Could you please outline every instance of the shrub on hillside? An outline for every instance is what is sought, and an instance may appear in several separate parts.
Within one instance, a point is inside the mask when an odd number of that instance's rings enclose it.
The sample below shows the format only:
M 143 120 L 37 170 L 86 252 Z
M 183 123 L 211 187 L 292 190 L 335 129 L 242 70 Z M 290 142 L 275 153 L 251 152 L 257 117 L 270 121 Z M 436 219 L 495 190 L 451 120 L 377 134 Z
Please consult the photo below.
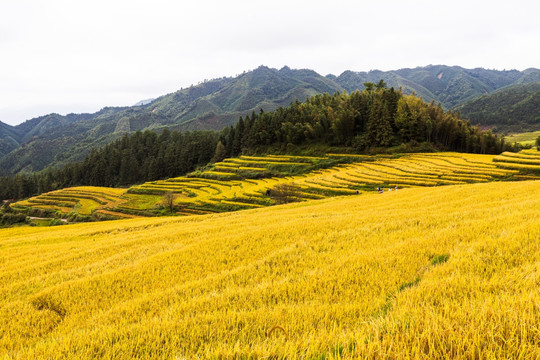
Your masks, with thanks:
M 11 225 L 21 223 L 25 223 L 27 218 L 28 217 L 24 214 L 16 213 L 5 213 L 1 216 L 0 221 L 1 225 Z
M 65 223 L 62 220 L 55 218 L 53 219 L 49 222 L 49 226 L 53 226 L 62 225 Z
M 268 190 L 267 195 L 271 197 L 275 202 L 279 204 L 283 204 L 292 202 L 299 201 L 299 193 L 302 191 L 299 187 L 293 184 L 289 184 L 283 183 L 284 184 L 279 184 L 272 188 L 273 189 Z
M 53 217 L 57 216 L 57 211 L 53 209 L 35 208 L 29 208 L 27 212 L 28 216 L 41 217 L 43 218 L 48 217 Z

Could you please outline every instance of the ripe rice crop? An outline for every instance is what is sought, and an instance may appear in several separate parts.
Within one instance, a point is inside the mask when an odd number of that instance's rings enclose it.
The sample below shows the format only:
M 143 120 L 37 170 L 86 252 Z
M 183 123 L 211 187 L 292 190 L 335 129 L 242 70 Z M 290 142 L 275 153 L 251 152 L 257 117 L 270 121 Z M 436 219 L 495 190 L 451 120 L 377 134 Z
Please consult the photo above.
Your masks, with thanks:
M 525 149 L 520 152 L 520 153 L 525 154 L 535 155 L 536 156 L 540 156 L 540 151 L 534 148 L 530 148 L 532 149 Z
M 297 165 L 306 170 L 316 161 L 329 159 L 322 157 L 290 156 L 285 155 L 249 156 L 225 160 L 214 165 L 214 170 L 199 171 L 186 176 L 149 182 L 131 187 L 129 190 L 92 187 L 83 187 L 60 190 L 15 204 L 20 209 L 47 209 L 65 214 L 75 213 L 88 216 L 97 213 L 110 215 L 114 212 L 147 216 L 156 214 L 163 202 L 162 197 L 170 191 L 176 194 L 175 204 L 178 214 L 205 213 L 238 210 L 232 206 L 242 197 L 251 199 L 250 203 L 264 206 L 291 201 L 309 200 L 317 196 L 353 195 L 365 191 L 372 191 L 376 188 L 449 185 L 491 181 L 497 179 L 536 179 L 537 165 L 518 162 L 531 160 L 538 152 L 505 156 L 505 162 L 493 162 L 494 156 L 490 155 L 447 153 L 407 154 L 399 157 L 331 154 L 332 158 L 354 158 L 357 162 L 348 163 L 291 176 L 282 176 L 290 173 L 280 173 L 278 168 L 282 165 L 286 170 Z M 296 192 L 279 199 L 273 195 L 282 196 L 282 191 L 273 191 L 276 187 L 293 184 L 296 189 L 289 188 L 287 192 Z M 245 179 L 246 175 L 257 179 Z
M 77 214 L 88 216 L 99 210 L 109 210 L 109 216 L 125 217 L 119 214 L 116 216 L 110 210 L 113 208 L 127 201 L 122 197 L 126 189 L 103 188 L 99 187 L 82 186 L 78 187 L 67 188 L 42 194 L 24 201 L 17 202 L 14 207 L 20 209 L 29 209 L 33 208 L 57 211 L 62 216 Z
M 329 196 L 349 194 L 356 194 L 359 189 L 365 189 L 368 183 L 372 190 L 379 185 L 386 186 L 428 186 L 458 184 L 468 182 L 483 182 L 491 180 L 495 177 L 515 173 L 515 170 L 500 169 L 492 162 L 493 156 L 449 153 L 439 154 L 413 154 L 394 159 L 390 157 L 383 157 L 376 161 L 349 164 L 327 169 L 322 169 L 298 176 L 266 179 L 226 180 L 204 179 L 193 177 L 185 177 L 143 184 L 139 188 L 154 189 L 159 188 L 181 193 L 190 192 L 190 198 L 181 197 L 177 199 L 177 204 L 182 207 L 181 213 L 187 208 L 208 206 L 207 210 L 216 211 L 216 205 L 234 203 L 236 198 L 245 195 L 257 200 L 253 203 L 269 205 L 273 202 L 263 194 L 279 184 L 294 184 L 299 187 L 296 194 L 290 198 L 297 201 L 312 199 L 314 194 Z M 219 164 L 226 164 L 227 172 L 222 173 L 231 175 L 228 171 L 239 171 L 242 165 L 249 161 L 257 166 L 245 170 L 264 170 L 270 159 L 274 161 L 278 158 L 281 163 L 290 162 L 294 157 L 309 161 L 318 158 L 283 156 L 244 156 L 237 159 L 226 159 Z M 212 174 L 216 171 L 207 171 L 202 174 Z M 221 172 L 221 167 L 216 166 Z
M 537 165 L 518 162 L 508 162 L 504 161 L 503 163 L 502 161 L 498 163 L 498 167 L 502 168 L 511 169 L 524 170 L 522 169 L 533 170 L 540 170 L 540 164 Z
M 507 157 L 512 157 L 526 159 L 531 159 L 540 160 L 540 153 L 526 152 L 515 153 L 509 152 L 504 152 L 500 155 Z
M 283 155 L 269 155 L 265 158 L 284 159 L 301 159 L 310 161 L 315 160 L 323 160 L 328 158 L 328 156 L 324 157 L 306 156 Z
M 220 165 L 216 164 L 215 166 L 214 164 L 214 169 L 221 172 L 234 172 L 240 167 L 237 165 L 232 166 L 228 165 Z
M 233 172 L 225 172 L 224 170 L 220 171 L 216 171 L 208 170 L 210 171 L 205 171 L 204 174 L 212 175 L 215 176 L 223 178 L 232 178 L 230 177 L 235 175 L 235 173 Z
M 532 158 L 532 159 L 521 157 L 512 157 L 500 155 L 496 157 L 495 156 L 494 161 L 499 162 L 505 162 L 521 164 L 532 165 L 539 165 L 540 167 L 540 159 Z
M 255 171 L 263 171 L 267 170 L 265 168 L 255 167 L 240 166 L 238 169 L 240 170 Z
M 521 170 L 524 171 L 536 171 L 538 176 L 540 173 L 540 152 L 534 149 L 527 149 L 529 150 L 524 150 L 519 153 L 513 153 L 505 152 L 500 155 L 494 157 L 493 161 L 495 162 L 497 166 L 501 168 Z
M 263 161 L 256 160 L 252 160 L 241 158 L 232 158 L 230 159 L 226 159 L 222 162 L 230 163 L 241 166 L 248 164 L 258 164 L 262 166 L 273 165 L 285 165 L 306 166 L 310 164 L 308 163 L 302 162 L 282 161 L 282 159 L 267 159 Z
M 47 228 L 0 229 L 0 357 L 8 359 L 57 359 L 106 358 L 110 359 L 247 358 L 328 359 L 388 358 L 397 359 L 492 358 L 539 359 L 540 289 L 537 282 L 540 274 L 540 181 L 522 181 L 405 189 L 385 195 L 373 194 L 319 200 L 234 213 L 168 218 L 144 218 Z

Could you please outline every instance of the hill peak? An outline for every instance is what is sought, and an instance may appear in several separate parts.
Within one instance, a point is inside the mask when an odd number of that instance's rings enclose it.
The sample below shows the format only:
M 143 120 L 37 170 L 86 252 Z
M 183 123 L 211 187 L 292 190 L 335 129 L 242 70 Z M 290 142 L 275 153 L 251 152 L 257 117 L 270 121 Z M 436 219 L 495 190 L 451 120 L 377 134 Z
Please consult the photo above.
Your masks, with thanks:
M 312 69 L 293 69 L 286 65 L 279 70 L 262 64 L 253 70 L 244 72 L 238 76 L 213 79 L 157 98 L 148 106 L 120 107 L 106 107 L 93 114 L 46 115 L 29 120 L 15 127 L 1 123 L 0 139 L 9 142 L 0 151 L 0 173 L 14 174 L 20 171 L 36 171 L 48 166 L 80 160 L 90 148 L 100 146 L 112 141 L 118 136 L 117 128 L 127 129 L 131 132 L 148 129 L 159 130 L 166 128 L 181 130 L 218 130 L 237 122 L 238 118 L 254 111 L 271 111 L 281 106 L 287 106 L 296 100 L 304 101 L 307 97 L 325 92 L 331 94 L 336 92 L 362 90 L 365 82 L 378 83 L 382 78 L 389 87 L 401 88 L 404 94 L 414 93 L 426 101 L 440 102 L 445 109 L 453 108 L 479 96 L 509 85 L 540 82 L 540 70 L 533 68 L 520 72 L 516 70 L 506 71 L 480 69 L 467 69 L 457 66 L 436 65 L 388 71 L 374 70 L 362 72 L 347 70 L 338 76 L 330 75 L 322 76 Z M 45 148 L 54 150 L 40 151 Z M 62 163 L 55 163 L 60 158 Z

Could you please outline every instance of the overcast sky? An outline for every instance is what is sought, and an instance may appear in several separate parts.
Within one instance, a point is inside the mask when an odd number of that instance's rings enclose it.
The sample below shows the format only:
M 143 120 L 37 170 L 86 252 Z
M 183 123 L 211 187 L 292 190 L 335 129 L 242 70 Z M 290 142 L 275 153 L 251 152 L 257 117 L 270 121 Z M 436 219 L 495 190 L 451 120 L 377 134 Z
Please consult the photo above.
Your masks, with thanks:
M 46 113 L 94 112 L 105 106 L 132 105 L 141 100 L 156 97 L 211 78 L 236 75 L 262 65 L 277 68 L 287 65 L 292 68 L 310 68 L 323 75 L 331 73 L 337 75 L 344 71 L 390 70 L 434 64 L 457 65 L 468 68 L 513 69 L 523 70 L 530 67 L 540 67 L 540 4 L 539 0 L 488 1 L 464 0 L 444 1 L 426 0 L 344 1 L 248 0 L 244 1 L 204 0 L 189 1 L 169 0 L 0 0 L 0 121 L 13 125 Z

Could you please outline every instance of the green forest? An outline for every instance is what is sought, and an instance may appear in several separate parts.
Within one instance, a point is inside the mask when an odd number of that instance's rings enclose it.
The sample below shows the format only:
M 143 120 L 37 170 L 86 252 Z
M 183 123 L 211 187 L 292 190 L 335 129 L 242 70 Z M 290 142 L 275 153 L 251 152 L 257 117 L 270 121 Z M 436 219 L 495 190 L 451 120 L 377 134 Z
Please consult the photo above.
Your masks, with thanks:
M 275 152 L 293 152 L 300 148 L 339 147 L 348 152 L 363 153 L 448 150 L 452 151 L 496 154 L 506 150 L 515 150 L 500 137 L 472 125 L 451 111 L 444 111 L 440 104 L 426 103 L 414 95 L 404 95 L 401 91 L 390 88 L 381 80 L 377 83 L 366 83 L 363 91 L 315 95 L 303 102 L 297 101 L 271 112 L 254 112 L 239 119 L 236 125 L 227 127 L 220 132 L 210 131 L 183 132 L 164 130 L 159 134 L 148 130 L 127 135 L 100 149 L 94 150 L 82 161 L 32 174 L 0 177 L 0 199 L 18 199 L 65 187 L 81 185 L 106 186 L 123 186 L 182 175 L 208 163 L 243 154 Z
M 471 124 L 491 129 L 495 134 L 509 130 L 515 132 L 540 129 L 537 107 L 539 92 L 532 94 L 528 91 L 505 95 L 506 90 L 523 85 L 539 83 L 540 69 L 528 69 L 524 71 L 510 70 L 465 69 L 457 66 L 431 65 L 423 67 L 386 71 L 355 72 L 348 70 L 338 76 L 330 75 L 323 76 L 310 69 L 291 69 L 286 66 L 279 70 L 262 66 L 234 77 L 227 77 L 209 80 L 159 97 L 150 102 L 124 107 L 106 107 L 92 114 L 50 114 L 34 118 L 15 126 L 11 126 L 0 122 L 0 177 L 41 171 L 48 168 L 58 168 L 82 160 L 94 149 L 100 148 L 128 134 L 148 130 L 160 132 L 166 128 L 172 131 L 220 130 L 236 123 L 241 116 L 262 110 L 270 112 L 280 107 L 286 107 L 297 99 L 303 101 L 316 94 L 343 92 L 351 93 L 364 90 L 366 83 L 376 83 L 380 80 L 408 95 L 413 94 L 427 102 L 441 103 L 443 110 L 461 111 L 462 118 L 471 120 Z M 498 95 L 494 100 L 474 102 L 480 96 Z
M 472 123 L 493 128 L 498 132 L 518 132 L 535 131 L 540 129 L 540 114 L 538 109 L 540 109 L 540 82 L 521 85 L 517 85 L 501 89 L 489 94 L 481 96 L 470 101 L 457 108 L 463 116 L 469 119 Z

